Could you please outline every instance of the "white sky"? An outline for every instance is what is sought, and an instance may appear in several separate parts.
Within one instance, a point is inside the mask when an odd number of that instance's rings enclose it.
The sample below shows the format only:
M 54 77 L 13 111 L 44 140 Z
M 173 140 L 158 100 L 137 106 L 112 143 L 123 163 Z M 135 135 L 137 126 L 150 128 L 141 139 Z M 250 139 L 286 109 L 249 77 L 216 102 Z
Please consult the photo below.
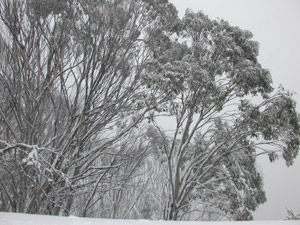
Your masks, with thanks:
M 287 89 L 296 92 L 294 98 L 298 103 L 297 108 L 300 113 L 300 0 L 168 0 L 176 6 L 180 16 L 183 16 L 186 8 L 190 8 L 196 11 L 202 11 L 212 19 L 219 18 L 226 20 L 232 25 L 238 26 L 243 29 L 251 31 L 254 35 L 254 39 L 260 43 L 260 53 L 259 60 L 263 67 L 269 69 L 272 75 L 274 87 L 278 87 L 280 83 Z M 300 214 L 300 154 L 292 168 L 287 168 L 282 160 L 271 164 L 264 158 L 259 158 L 259 162 L 264 179 L 264 189 L 266 190 L 268 201 L 257 210 L 254 215 L 254 220 L 274 220 L 285 219 L 287 215 L 287 209 L 292 209 L 296 214 Z

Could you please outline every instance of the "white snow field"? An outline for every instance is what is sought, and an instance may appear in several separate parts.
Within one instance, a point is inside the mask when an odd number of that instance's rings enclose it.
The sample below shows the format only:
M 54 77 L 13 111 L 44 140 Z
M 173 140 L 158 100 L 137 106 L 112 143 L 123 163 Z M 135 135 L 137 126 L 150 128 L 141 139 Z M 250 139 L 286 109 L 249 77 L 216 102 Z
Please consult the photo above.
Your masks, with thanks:
M 240 225 L 238 224 L 246 225 L 300 225 L 300 221 L 264 221 L 230 222 L 199 222 L 169 221 L 161 221 L 139 220 L 123 220 L 101 219 L 81 218 L 73 216 L 67 217 L 52 216 L 38 215 L 34 215 L 14 213 L 8 213 L 0 212 L 0 225 Z

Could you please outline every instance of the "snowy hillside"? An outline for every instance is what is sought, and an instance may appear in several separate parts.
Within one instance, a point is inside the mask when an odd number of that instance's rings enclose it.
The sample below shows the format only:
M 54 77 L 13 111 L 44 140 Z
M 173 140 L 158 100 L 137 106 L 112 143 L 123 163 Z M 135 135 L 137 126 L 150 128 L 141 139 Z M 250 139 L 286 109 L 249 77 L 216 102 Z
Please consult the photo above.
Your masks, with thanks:
M 300 225 L 300 221 L 260 221 L 238 222 L 182 222 L 160 221 L 138 220 L 119 220 L 103 219 L 99 219 L 81 218 L 72 216 L 68 217 L 49 216 L 33 215 L 13 213 L 6 213 L 0 212 L 0 225 L 197 225 L 237 225 L 241 224 L 246 225 Z

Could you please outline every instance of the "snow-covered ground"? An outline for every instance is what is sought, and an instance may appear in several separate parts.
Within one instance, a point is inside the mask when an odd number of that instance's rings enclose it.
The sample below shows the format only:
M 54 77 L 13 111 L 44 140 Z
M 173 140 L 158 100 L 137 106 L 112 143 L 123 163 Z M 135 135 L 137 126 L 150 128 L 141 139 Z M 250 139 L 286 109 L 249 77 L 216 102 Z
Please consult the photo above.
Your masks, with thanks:
M 260 221 L 238 222 L 183 222 L 161 221 L 137 220 L 121 220 L 101 219 L 81 218 L 73 216 L 67 217 L 50 216 L 38 215 L 33 215 L 14 213 L 6 213 L 0 212 L 0 225 L 197 225 L 237 225 L 241 224 L 246 225 L 300 225 L 300 221 Z

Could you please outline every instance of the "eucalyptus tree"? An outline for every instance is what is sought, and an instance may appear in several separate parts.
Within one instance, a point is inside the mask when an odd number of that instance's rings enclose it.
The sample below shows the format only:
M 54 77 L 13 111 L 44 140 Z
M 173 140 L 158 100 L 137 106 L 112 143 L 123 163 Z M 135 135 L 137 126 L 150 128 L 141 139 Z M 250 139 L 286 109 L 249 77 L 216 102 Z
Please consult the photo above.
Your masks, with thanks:
M 141 78 L 145 63 L 151 56 L 146 45 L 151 27 L 165 27 L 168 22 L 167 16 L 176 18 L 176 12 L 167 1 L 99 0 L 69 0 L 65 1 L 53 0 L 48 1 L 26 0 L 1 0 L 1 53 L 0 84 L 1 88 L 0 135 L 1 163 L 0 167 L 1 183 L 1 207 L 8 211 L 55 214 L 69 214 L 78 196 L 84 197 L 84 204 L 77 213 L 83 216 L 90 215 L 89 210 L 99 199 L 98 191 L 102 184 L 113 181 L 112 177 L 122 165 L 124 149 L 119 145 L 129 133 L 138 126 L 148 112 L 164 100 L 164 96 L 158 97 L 155 92 L 146 93 Z M 129 176 L 132 172 L 125 170 L 124 177 Z
M 252 34 L 237 27 L 231 26 L 224 20 L 211 20 L 201 12 L 197 13 L 188 10 L 180 23 L 176 24 L 178 29 L 171 34 L 161 31 L 158 38 L 153 40 L 151 44 L 153 51 L 153 60 L 148 63 L 148 74 L 143 78 L 149 87 L 168 96 L 168 101 L 156 108 L 151 118 L 153 125 L 160 136 L 160 142 L 153 143 L 166 163 L 165 167 L 168 171 L 167 177 L 169 184 L 169 203 L 165 205 L 168 212 L 165 219 L 173 220 L 195 218 L 195 212 L 206 210 L 222 218 L 238 220 L 252 218 L 251 212 L 255 210 L 257 206 L 265 201 L 265 194 L 262 188 L 262 179 L 255 166 L 255 158 L 261 154 L 268 154 L 271 161 L 283 156 L 288 166 L 292 164 L 299 151 L 300 130 L 299 125 L 299 116 L 295 109 L 295 103 L 290 93 L 281 87 L 274 92 L 270 72 L 262 67 L 257 58 L 259 51 L 259 44 L 252 40 Z M 164 126 L 159 124 L 158 116 L 165 116 L 173 118 L 174 124 L 173 134 L 164 132 Z

